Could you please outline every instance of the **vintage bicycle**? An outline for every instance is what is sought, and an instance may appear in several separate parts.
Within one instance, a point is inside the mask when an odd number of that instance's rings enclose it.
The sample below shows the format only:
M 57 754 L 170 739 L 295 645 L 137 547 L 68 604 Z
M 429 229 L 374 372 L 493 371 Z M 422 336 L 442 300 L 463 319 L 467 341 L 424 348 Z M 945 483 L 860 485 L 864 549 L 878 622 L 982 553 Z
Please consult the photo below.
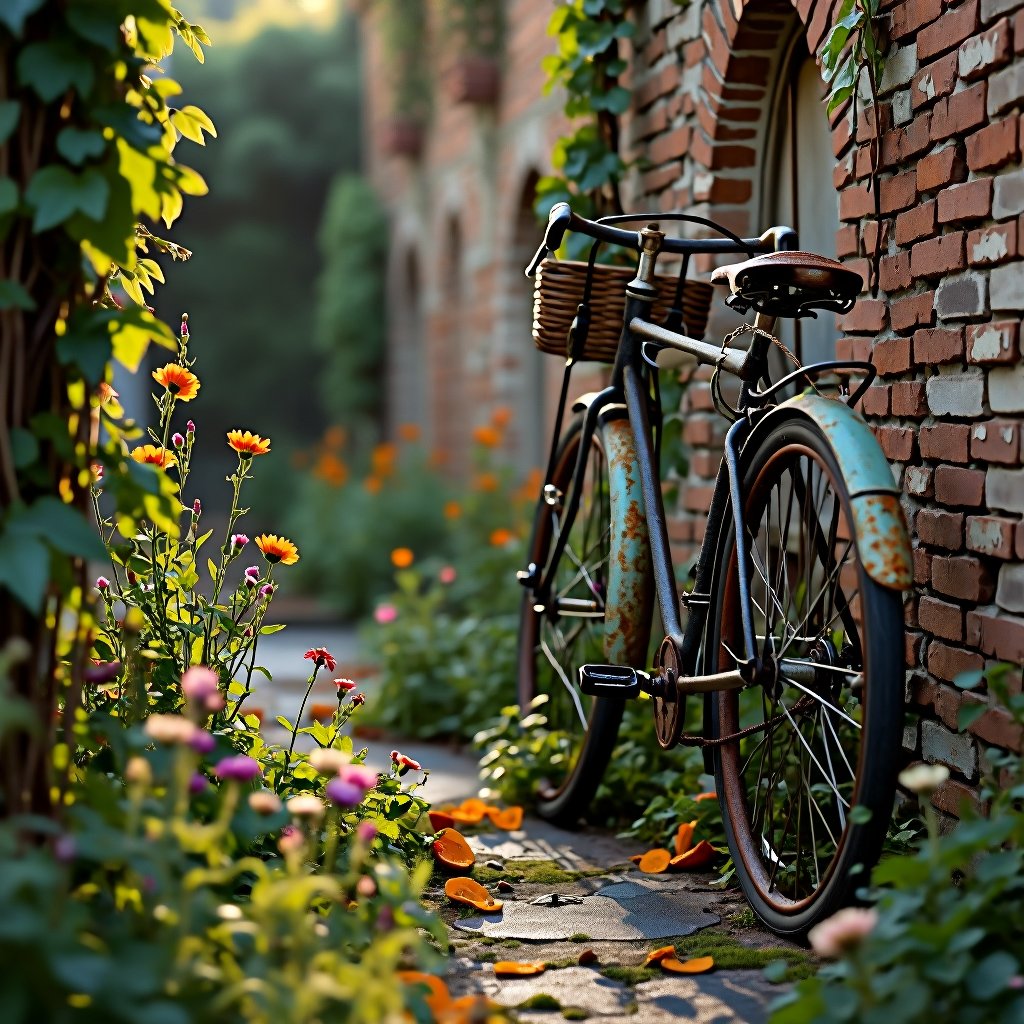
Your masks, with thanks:
M 903 717 L 903 593 L 912 581 L 910 545 L 894 476 L 872 432 L 853 408 L 875 376 L 870 362 L 836 360 L 803 366 L 774 336 L 776 320 L 850 310 L 863 285 L 859 275 L 833 260 L 798 250 L 795 232 L 777 226 L 758 238 L 742 238 L 708 219 L 679 213 L 585 219 L 558 203 L 527 274 L 538 276 L 534 332 L 541 347 L 567 356 L 551 448 L 522 583 L 518 692 L 521 707 L 546 693 L 545 716 L 563 746 L 537 796 L 541 816 L 573 827 L 585 813 L 608 765 L 627 699 L 649 695 L 657 740 L 666 751 L 681 742 L 701 746 L 714 777 L 738 882 L 755 913 L 777 933 L 797 937 L 850 900 L 880 853 L 892 810 Z M 659 372 L 681 357 L 711 366 L 713 405 L 730 422 L 698 557 L 684 587 L 676 583 L 658 467 L 664 424 L 659 397 Z M 743 255 L 743 261 L 714 270 L 711 282 L 728 287 L 728 305 L 756 317 L 717 345 L 701 339 L 712 286 L 687 279 L 689 258 L 698 253 Z M 568 402 L 573 367 L 591 359 L 612 363 L 608 386 Z M 551 258 L 568 230 L 593 238 L 589 261 L 572 264 Z M 606 243 L 634 252 L 635 271 L 598 264 L 598 249 Z M 668 237 L 661 227 L 667 221 L 695 225 L 712 238 Z M 703 730 L 685 732 L 687 697 L 703 701 Z M 796 367 L 773 382 L 769 354 L 784 350 Z M 656 604 L 664 635 L 651 657 L 650 636 Z M 658 275 L 658 256 L 680 260 L 677 276 Z M 739 379 L 735 406 L 727 402 L 724 374 Z

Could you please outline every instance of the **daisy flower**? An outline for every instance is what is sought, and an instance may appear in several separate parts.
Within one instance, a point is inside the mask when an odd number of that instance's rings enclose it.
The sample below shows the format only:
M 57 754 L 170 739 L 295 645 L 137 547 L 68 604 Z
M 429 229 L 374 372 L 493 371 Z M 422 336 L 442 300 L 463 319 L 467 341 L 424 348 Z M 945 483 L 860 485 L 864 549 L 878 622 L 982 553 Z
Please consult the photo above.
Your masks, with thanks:
M 175 456 L 170 452 L 162 448 L 157 447 L 151 444 L 144 444 L 133 449 L 131 453 L 132 458 L 139 463 L 153 465 L 163 470 L 176 464 Z
M 247 430 L 243 431 L 235 429 L 228 432 L 227 437 L 229 446 L 246 459 L 254 456 L 266 454 L 270 451 L 270 439 L 262 437 Z
M 195 398 L 201 385 L 198 377 L 186 368 L 176 363 L 169 363 L 154 371 L 152 377 L 174 397 L 182 401 L 189 401 Z
M 268 562 L 272 564 L 281 563 L 285 565 L 292 565 L 300 559 L 296 545 L 286 538 L 275 535 L 263 535 L 257 536 L 255 543 Z

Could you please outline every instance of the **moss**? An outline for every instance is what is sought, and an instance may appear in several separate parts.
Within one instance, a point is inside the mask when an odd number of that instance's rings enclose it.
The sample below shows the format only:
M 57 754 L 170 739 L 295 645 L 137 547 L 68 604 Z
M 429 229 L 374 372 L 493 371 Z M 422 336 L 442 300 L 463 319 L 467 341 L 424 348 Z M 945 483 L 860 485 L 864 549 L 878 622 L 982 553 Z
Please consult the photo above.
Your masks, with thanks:
M 519 1004 L 518 1008 L 524 1010 L 562 1010 L 561 1003 L 554 997 L 545 993 L 538 993 Z
M 562 868 L 554 860 L 508 860 L 500 870 L 478 865 L 474 868 L 473 877 L 482 884 L 492 884 L 500 880 L 533 884 L 557 885 L 573 882 L 586 877 L 599 877 L 609 874 L 614 868 L 591 869 L 583 871 L 568 871 Z
M 811 973 L 815 972 L 809 954 L 801 950 L 789 947 L 771 946 L 759 948 L 745 945 L 732 936 L 708 930 L 677 940 L 674 945 L 683 957 L 712 956 L 719 969 L 762 969 L 769 963 L 776 960 L 785 960 L 790 966 L 790 970 L 799 969 Z
M 572 956 L 557 960 L 547 961 L 547 965 L 549 969 L 558 969 L 579 966 L 578 957 Z
M 640 966 L 632 966 L 612 965 L 603 968 L 600 973 L 607 978 L 632 986 L 648 981 L 656 976 L 656 972 L 648 967 Z
M 591 1016 L 588 1011 L 582 1008 L 576 1007 L 567 1007 L 562 1010 L 562 1016 L 567 1020 L 574 1021 L 585 1020 Z
M 578 932 L 570 936 L 568 941 L 575 942 L 587 942 L 591 940 L 591 938 L 587 933 Z
M 756 916 L 750 908 L 745 908 L 735 914 L 729 919 L 731 924 L 740 927 L 748 928 L 754 926 L 757 921 Z

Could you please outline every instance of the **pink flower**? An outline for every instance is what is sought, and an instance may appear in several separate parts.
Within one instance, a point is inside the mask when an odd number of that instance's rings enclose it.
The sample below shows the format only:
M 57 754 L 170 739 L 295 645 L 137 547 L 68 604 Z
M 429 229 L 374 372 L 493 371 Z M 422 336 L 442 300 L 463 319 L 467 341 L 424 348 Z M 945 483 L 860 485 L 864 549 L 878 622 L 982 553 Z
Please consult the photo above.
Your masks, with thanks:
M 194 434 L 196 429 L 194 422 L 191 419 L 187 421 L 186 428 L 186 432 L 190 434 Z
M 184 447 L 185 443 L 185 437 L 179 432 L 175 432 L 172 436 L 172 443 L 175 448 L 180 449 Z
M 837 959 L 845 952 L 858 946 L 873 930 L 877 922 L 877 914 L 875 910 L 855 907 L 844 908 L 809 931 L 808 939 L 815 952 L 826 959 Z
M 446 584 L 450 584 L 454 582 L 457 577 L 456 569 L 452 566 L 446 564 L 439 572 L 438 577 L 441 583 Z
M 356 688 L 358 684 L 354 680 L 343 678 L 336 678 L 334 682 L 339 692 L 339 694 L 351 691 Z
M 181 682 L 182 691 L 188 699 L 205 706 L 211 698 L 220 697 L 219 684 L 219 677 L 214 671 L 204 666 L 195 666 L 190 668 L 182 675 Z
M 121 662 L 117 660 L 108 662 L 94 661 L 90 667 L 86 668 L 83 674 L 85 681 L 94 685 L 98 685 L 110 682 L 117 678 L 121 669 Z
M 275 591 L 275 587 L 271 583 L 266 583 L 259 589 L 259 596 L 265 598 L 271 597 Z
M 180 327 L 180 334 L 182 338 L 189 338 L 188 319 L 188 314 L 186 313 L 182 315 Z
M 231 538 L 231 546 L 232 552 L 237 554 L 239 552 L 249 543 L 249 539 L 247 535 L 240 533 L 236 534 L 233 534 Z
M 359 880 L 355 889 L 359 895 L 369 898 L 374 896 L 378 890 L 374 879 L 368 876 L 362 876 Z
M 222 759 L 214 766 L 214 772 L 220 779 L 242 782 L 249 782 L 261 775 L 260 765 L 253 759 L 244 755 L 234 755 Z
M 198 795 L 202 793 L 207 789 L 209 784 L 207 779 L 202 773 L 196 772 L 191 777 L 189 783 L 189 792 L 193 795 Z
M 110 582 L 105 576 L 99 576 L 96 581 L 95 588 L 102 593 L 108 590 L 110 586 Z
M 377 606 L 374 612 L 374 618 L 378 624 L 388 624 L 394 621 L 398 615 L 398 611 L 394 605 L 385 603 Z
M 198 729 L 189 741 L 189 746 L 197 753 L 201 755 L 206 755 L 212 752 L 215 748 L 216 742 L 213 736 L 205 730 Z
M 364 843 L 371 843 L 377 834 L 377 827 L 370 821 L 361 821 L 357 828 L 356 832 L 358 839 Z
M 350 764 L 339 767 L 338 774 L 343 781 L 351 783 L 366 791 L 373 788 L 378 783 L 378 774 L 364 765 Z
M 304 656 L 304 660 L 313 660 L 316 670 L 325 665 L 332 673 L 336 667 L 336 659 L 323 647 L 308 649 Z
M 202 507 L 200 499 L 194 499 L 193 510 L 193 515 L 197 518 L 201 515 L 202 511 Z
M 278 843 L 278 847 L 281 852 L 285 854 L 300 851 L 304 845 L 304 837 L 301 831 L 294 826 L 287 825 L 282 828 L 280 837 Z
M 366 698 L 362 692 L 358 692 L 353 695 L 351 699 L 351 703 L 356 706 L 360 706 L 365 704 Z
M 260 578 L 261 572 L 260 568 L 257 566 L 251 566 L 246 568 L 244 575 L 248 579 L 256 581 Z
M 420 771 L 422 767 L 419 762 L 403 754 L 396 750 L 391 751 L 391 759 L 399 768 L 399 774 L 403 774 L 410 769 Z

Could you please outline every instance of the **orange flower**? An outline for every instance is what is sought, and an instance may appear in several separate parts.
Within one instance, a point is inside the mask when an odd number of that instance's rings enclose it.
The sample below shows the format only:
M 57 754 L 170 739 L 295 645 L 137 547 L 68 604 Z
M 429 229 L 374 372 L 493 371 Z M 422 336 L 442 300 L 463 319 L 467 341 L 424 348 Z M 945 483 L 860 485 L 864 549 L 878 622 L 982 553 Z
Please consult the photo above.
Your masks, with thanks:
M 474 440 L 479 444 L 485 447 L 492 448 L 497 447 L 501 442 L 501 432 L 493 426 L 481 426 L 474 429 L 473 434 Z
M 327 447 L 334 449 L 338 449 L 342 447 L 347 439 L 347 432 L 343 427 L 336 425 L 328 427 L 324 434 L 324 442 Z
M 460 518 L 462 514 L 462 509 L 460 504 L 456 501 L 449 501 L 444 504 L 443 513 L 446 518 L 452 520 Z
M 492 414 L 491 421 L 492 425 L 499 430 L 508 425 L 511 420 L 513 415 L 511 409 L 505 406 L 500 406 L 495 408 Z
M 132 458 L 139 463 L 153 465 L 165 469 L 176 464 L 176 460 L 173 454 L 163 449 L 150 444 L 145 444 L 134 449 L 131 453 Z
M 396 446 L 391 443 L 383 443 L 375 446 L 371 454 L 371 464 L 374 475 L 385 477 L 391 474 L 397 452 Z
M 405 423 L 398 425 L 397 430 L 398 435 L 401 440 L 409 442 L 415 442 L 421 437 L 421 430 L 418 424 L 412 423 Z
M 541 470 L 535 467 L 530 470 L 520 489 L 519 496 L 520 500 L 525 501 L 534 501 L 539 497 L 541 489 L 542 477 Z
M 411 549 L 403 547 L 394 549 L 391 553 L 391 562 L 397 568 L 407 568 L 412 565 L 414 559 L 414 555 Z
M 475 479 L 474 485 L 477 490 L 483 492 L 488 493 L 496 491 L 500 485 L 496 475 L 490 472 L 486 472 L 477 475 Z
M 97 386 L 96 396 L 100 405 L 106 405 L 112 401 L 116 400 L 121 396 L 107 383 L 103 381 Z
M 153 371 L 152 377 L 174 397 L 182 401 L 189 401 L 195 398 L 200 387 L 200 381 L 194 374 L 184 367 L 175 363 L 168 363 L 160 369 Z
M 313 471 L 315 476 L 336 487 L 342 486 L 348 480 L 348 469 L 344 462 L 332 452 L 323 452 L 318 459 Z
M 490 544 L 495 547 L 503 547 L 514 539 L 514 534 L 510 530 L 503 528 L 498 528 L 493 531 L 490 536 Z
M 286 538 L 275 535 L 263 535 L 256 537 L 255 543 L 266 559 L 272 565 L 279 562 L 285 565 L 292 565 L 300 559 L 296 545 Z
M 380 478 L 376 476 L 370 476 L 364 480 L 364 487 L 367 492 L 374 495 L 379 493 L 382 487 L 382 482 Z
M 252 458 L 253 456 L 265 454 L 270 451 L 270 438 L 264 438 L 247 430 L 243 431 L 235 429 L 228 432 L 227 437 L 229 446 L 245 458 Z

